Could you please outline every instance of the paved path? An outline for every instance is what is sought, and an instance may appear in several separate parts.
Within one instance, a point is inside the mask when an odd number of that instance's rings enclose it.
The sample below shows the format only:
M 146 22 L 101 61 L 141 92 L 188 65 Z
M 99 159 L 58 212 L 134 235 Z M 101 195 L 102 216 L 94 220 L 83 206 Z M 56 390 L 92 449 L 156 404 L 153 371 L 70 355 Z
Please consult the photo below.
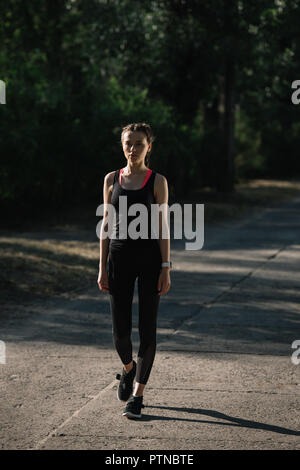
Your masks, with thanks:
M 64 298 L 48 300 L 47 305 L 37 301 L 29 307 L 17 307 L 2 319 L 0 339 L 6 342 L 6 365 L 0 365 L 0 449 L 173 449 L 300 449 L 299 407 L 300 385 L 300 366 L 292 363 L 292 342 L 300 338 L 300 198 L 234 223 L 206 227 L 204 248 L 199 252 L 183 250 L 183 241 L 172 241 L 172 257 L 175 267 L 172 273 L 172 288 L 160 303 L 157 354 L 145 395 L 144 418 L 139 421 L 130 421 L 121 416 L 124 404 L 117 400 L 115 374 L 120 371 L 120 363 L 112 344 L 110 314 L 107 294 L 101 293 L 96 284 Z M 135 290 L 133 339 L 135 352 L 138 346 L 137 323 L 137 295 Z

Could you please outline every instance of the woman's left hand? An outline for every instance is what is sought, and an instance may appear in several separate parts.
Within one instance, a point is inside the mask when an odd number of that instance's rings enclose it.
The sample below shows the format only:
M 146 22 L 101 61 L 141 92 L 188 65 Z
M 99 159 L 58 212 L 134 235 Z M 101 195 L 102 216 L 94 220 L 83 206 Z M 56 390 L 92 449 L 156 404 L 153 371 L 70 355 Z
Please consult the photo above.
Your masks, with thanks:
M 159 278 L 158 285 L 158 295 L 162 295 L 168 292 L 170 288 L 171 284 L 169 270 L 169 268 L 162 268 Z

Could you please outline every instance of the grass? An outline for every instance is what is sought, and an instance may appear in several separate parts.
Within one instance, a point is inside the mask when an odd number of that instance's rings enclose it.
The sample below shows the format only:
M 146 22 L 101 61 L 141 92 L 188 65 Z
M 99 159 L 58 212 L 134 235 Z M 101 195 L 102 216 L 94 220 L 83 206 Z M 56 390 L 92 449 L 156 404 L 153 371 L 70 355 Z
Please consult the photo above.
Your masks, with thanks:
M 98 272 L 99 252 L 99 241 L 96 235 L 96 225 L 100 220 L 96 215 L 96 207 L 75 207 L 66 212 L 48 214 L 42 218 L 34 221 L 25 221 L 12 229 L 0 232 L 0 293 L 3 309 L 6 304 L 19 304 L 25 302 L 32 302 L 34 298 L 59 296 L 81 288 L 96 285 Z M 205 204 L 205 223 L 213 224 L 222 221 L 235 220 L 245 215 L 291 198 L 300 195 L 300 182 L 292 180 L 261 180 L 243 181 L 236 185 L 235 193 L 229 194 L 220 194 L 205 188 L 198 191 L 193 195 L 193 199 L 185 200 L 180 202 L 195 202 Z
M 35 296 L 50 296 L 59 295 L 67 291 L 72 291 L 96 282 L 99 247 L 97 243 L 80 240 L 60 240 L 59 232 L 56 237 L 43 240 L 29 239 L 20 235 L 8 237 L 2 236 L 0 240 L 1 254 L 0 258 L 1 282 L 0 294 L 3 302 L 25 301 Z

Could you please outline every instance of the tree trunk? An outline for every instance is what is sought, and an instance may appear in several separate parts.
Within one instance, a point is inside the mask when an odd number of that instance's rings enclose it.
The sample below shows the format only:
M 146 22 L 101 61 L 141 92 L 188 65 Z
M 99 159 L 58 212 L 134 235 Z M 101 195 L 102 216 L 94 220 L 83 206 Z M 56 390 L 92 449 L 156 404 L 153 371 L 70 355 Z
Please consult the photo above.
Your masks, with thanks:
M 216 184 L 216 190 L 222 192 L 232 192 L 234 188 L 234 133 L 235 107 L 235 60 L 233 56 L 229 55 L 225 58 L 224 71 L 224 79 L 220 79 L 219 129 L 220 139 L 218 149 L 217 173 Z
M 225 66 L 225 103 L 224 136 L 225 147 L 226 173 L 225 184 L 223 190 L 230 192 L 234 190 L 234 135 L 235 113 L 235 60 L 233 56 L 228 56 Z

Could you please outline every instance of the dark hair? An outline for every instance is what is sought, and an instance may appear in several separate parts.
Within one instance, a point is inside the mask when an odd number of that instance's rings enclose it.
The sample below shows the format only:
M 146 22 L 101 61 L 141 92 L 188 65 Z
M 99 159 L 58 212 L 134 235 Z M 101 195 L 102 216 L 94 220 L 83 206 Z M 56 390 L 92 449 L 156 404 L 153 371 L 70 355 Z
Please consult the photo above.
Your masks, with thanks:
M 126 132 L 130 131 L 134 131 L 143 132 L 146 136 L 146 137 L 148 144 L 152 143 L 155 139 L 155 137 L 151 128 L 149 124 L 143 123 L 132 123 L 123 127 L 121 135 L 121 144 L 122 142 L 123 136 Z M 148 152 L 145 158 L 145 165 L 149 167 L 150 153 L 151 152 Z

